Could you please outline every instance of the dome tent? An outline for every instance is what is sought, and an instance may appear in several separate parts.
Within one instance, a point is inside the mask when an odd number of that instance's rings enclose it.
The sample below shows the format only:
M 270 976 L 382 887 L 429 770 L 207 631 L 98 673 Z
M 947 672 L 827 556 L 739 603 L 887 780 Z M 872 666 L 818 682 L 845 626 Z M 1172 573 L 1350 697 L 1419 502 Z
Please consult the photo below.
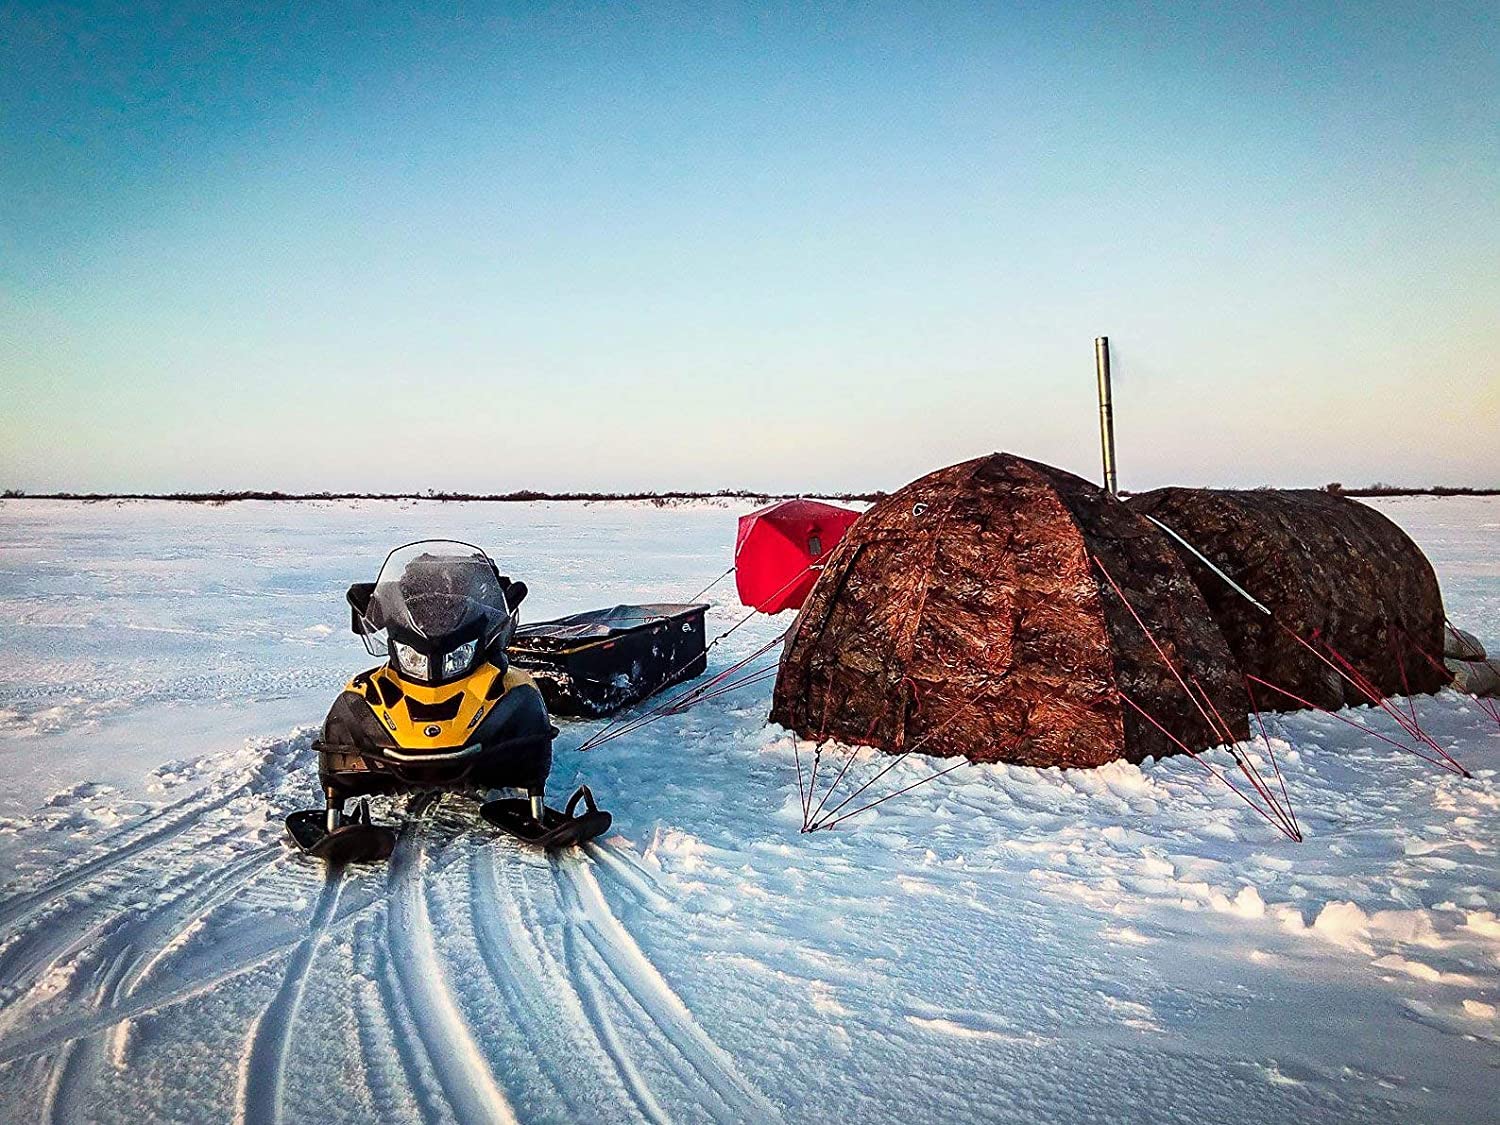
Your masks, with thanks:
M 1154 646 L 1153 637 L 1186 680 L 1197 685 L 1237 739 L 1248 737 L 1248 702 L 1239 672 L 1203 598 L 1164 534 L 1119 500 L 1072 474 L 1015 456 L 997 453 L 931 473 L 885 498 L 861 517 L 832 554 L 792 628 L 780 664 L 770 718 L 808 738 L 831 737 L 899 752 L 920 744 L 921 753 L 1042 766 L 1093 767 L 1118 758 L 1135 761 L 1179 751 L 1174 738 L 1195 750 L 1219 742 Z M 1093 560 L 1097 559 L 1125 595 L 1122 601 Z M 1152 630 L 1149 638 L 1131 610 Z
M 1375 509 L 1346 497 L 1316 490 L 1225 490 L 1165 488 L 1130 497 L 1128 506 L 1163 523 L 1276 615 L 1262 613 L 1178 541 L 1171 543 L 1199 587 L 1242 670 L 1294 695 L 1267 692 L 1261 702 L 1278 710 L 1298 709 L 1300 699 L 1329 710 L 1371 702 L 1369 696 L 1332 665 L 1344 659 L 1384 697 L 1432 692 L 1449 682 L 1444 666 L 1444 610 L 1436 575 L 1423 552 L 1400 528 Z M 1286 632 L 1327 646 L 1326 661 Z

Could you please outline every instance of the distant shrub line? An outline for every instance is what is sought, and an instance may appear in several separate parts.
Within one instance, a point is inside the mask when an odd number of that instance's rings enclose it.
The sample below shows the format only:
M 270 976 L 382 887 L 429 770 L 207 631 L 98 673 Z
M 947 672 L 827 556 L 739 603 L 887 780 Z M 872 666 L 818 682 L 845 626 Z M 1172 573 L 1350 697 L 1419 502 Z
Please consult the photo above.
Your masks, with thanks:
M 271 501 L 418 500 L 446 502 L 516 502 L 553 501 L 576 502 L 639 501 L 662 505 L 683 501 L 721 499 L 769 502 L 801 495 L 846 502 L 874 502 L 887 495 L 883 492 L 849 492 L 777 493 L 740 489 L 727 489 L 711 492 L 692 491 L 588 492 L 550 492 L 523 490 L 501 493 L 477 493 L 429 490 L 419 493 L 331 492 L 298 493 L 260 490 L 156 493 L 87 493 L 71 492 L 29 493 L 19 489 L 5 489 L 0 498 L 85 501 L 148 500 L 218 504 L 240 501 Z M 1378 483 L 1362 487 L 1346 487 L 1337 482 L 1324 485 L 1323 491 L 1353 497 L 1416 496 L 1481 496 L 1500 495 L 1500 488 L 1445 486 L 1411 487 Z
M 332 492 L 297 493 L 259 490 L 157 493 L 80 493 L 74 492 L 30 493 L 17 489 L 6 489 L 0 497 L 74 501 L 149 500 L 215 504 L 239 501 L 270 501 L 417 500 L 447 502 L 467 501 L 498 502 L 565 501 L 640 501 L 662 504 L 688 500 L 719 499 L 766 501 L 792 498 L 797 495 L 814 495 L 826 499 L 853 502 L 878 500 L 884 493 L 821 492 L 814 494 L 795 494 L 726 489 L 713 492 L 674 491 L 656 492 L 549 492 L 522 490 L 504 493 L 475 493 L 430 490 L 420 493 Z
M 1500 495 L 1500 488 L 1487 488 L 1444 486 L 1430 486 L 1423 488 L 1408 487 L 1377 482 L 1367 486 L 1347 488 L 1340 483 L 1334 482 L 1324 486 L 1325 492 L 1353 497 L 1403 496 L 1416 495 L 1447 496 L 1479 496 Z

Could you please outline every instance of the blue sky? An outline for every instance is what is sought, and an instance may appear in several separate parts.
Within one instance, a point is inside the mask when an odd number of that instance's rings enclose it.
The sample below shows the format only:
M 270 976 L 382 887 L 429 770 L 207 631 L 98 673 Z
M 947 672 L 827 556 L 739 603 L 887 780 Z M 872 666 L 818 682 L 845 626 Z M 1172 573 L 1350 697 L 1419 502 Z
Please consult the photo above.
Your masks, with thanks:
M 1121 484 L 1500 483 L 1500 10 L 1487 4 L 1040 5 L 718 5 L 314 6 L 315 12 L 154 5 L 4 8 L 0 28 L 0 486 L 40 489 L 888 488 L 955 460 L 1002 448 L 1098 477 L 1091 338 L 1107 332 L 1115 345 Z

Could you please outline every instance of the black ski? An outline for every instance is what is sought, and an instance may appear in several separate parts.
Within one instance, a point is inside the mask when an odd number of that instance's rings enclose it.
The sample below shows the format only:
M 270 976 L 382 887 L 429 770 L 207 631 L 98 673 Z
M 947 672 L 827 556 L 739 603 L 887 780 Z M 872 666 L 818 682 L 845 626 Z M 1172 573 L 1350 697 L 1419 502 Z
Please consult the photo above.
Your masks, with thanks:
M 371 824 L 366 820 L 350 820 L 330 832 L 326 826 L 327 812 L 322 809 L 309 809 L 292 813 L 286 819 L 286 826 L 291 839 L 303 853 L 325 861 L 334 867 L 350 863 L 366 863 L 383 861 L 391 855 L 397 839 L 397 831 L 389 827 Z
M 597 837 L 610 827 L 612 820 L 610 813 L 599 809 L 589 788 L 583 785 L 572 796 L 562 812 L 547 806 L 540 822 L 533 817 L 530 803 L 527 799 L 511 798 L 490 801 L 481 806 L 480 815 L 487 822 L 527 844 L 549 850 L 582 844 Z M 576 812 L 580 803 L 585 806 L 585 812 Z

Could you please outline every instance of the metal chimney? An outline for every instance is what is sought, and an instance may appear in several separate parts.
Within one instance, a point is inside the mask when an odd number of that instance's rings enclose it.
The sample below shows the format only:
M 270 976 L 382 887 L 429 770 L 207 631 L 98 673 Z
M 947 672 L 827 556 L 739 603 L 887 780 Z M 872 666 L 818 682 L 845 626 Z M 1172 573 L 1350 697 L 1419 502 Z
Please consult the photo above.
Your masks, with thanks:
M 1112 495 L 1116 495 L 1118 491 L 1112 404 L 1109 344 L 1107 335 L 1095 338 L 1095 349 L 1100 417 L 1100 430 L 1103 464 L 1104 488 Z

